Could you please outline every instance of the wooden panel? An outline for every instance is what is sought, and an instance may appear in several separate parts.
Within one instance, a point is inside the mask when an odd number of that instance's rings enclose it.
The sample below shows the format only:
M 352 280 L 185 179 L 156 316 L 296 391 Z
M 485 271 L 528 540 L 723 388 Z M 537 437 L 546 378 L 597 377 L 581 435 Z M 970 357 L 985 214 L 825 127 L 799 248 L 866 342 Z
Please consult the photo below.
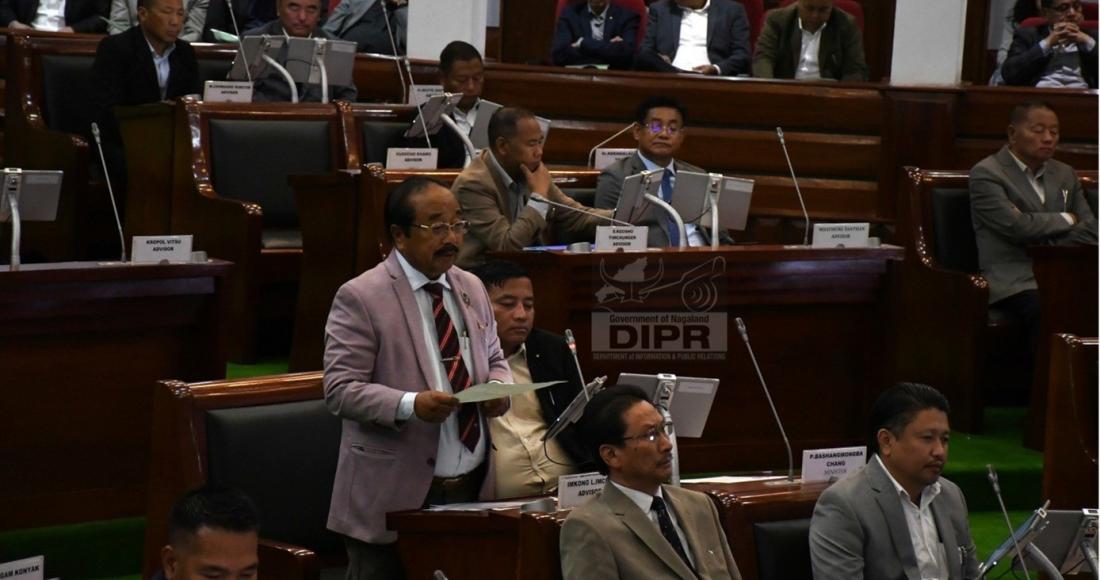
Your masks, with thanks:
M 1098 386 L 1097 380 L 1098 342 L 1096 338 L 1079 338 L 1073 335 L 1061 334 L 1052 337 L 1046 429 L 1044 446 L 1043 497 L 1050 499 L 1052 509 L 1076 509 L 1097 507 L 1097 454 L 1098 422 L 1097 418 Z

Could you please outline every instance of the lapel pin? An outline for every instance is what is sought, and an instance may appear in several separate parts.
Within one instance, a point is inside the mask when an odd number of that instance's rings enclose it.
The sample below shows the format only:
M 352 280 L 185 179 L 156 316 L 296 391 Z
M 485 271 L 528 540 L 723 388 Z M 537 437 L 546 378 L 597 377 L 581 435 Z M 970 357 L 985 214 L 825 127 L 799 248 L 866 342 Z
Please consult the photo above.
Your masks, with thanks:
M 461 292 L 461 296 L 462 300 L 467 307 L 471 306 L 471 302 L 469 297 L 467 293 L 465 292 Z

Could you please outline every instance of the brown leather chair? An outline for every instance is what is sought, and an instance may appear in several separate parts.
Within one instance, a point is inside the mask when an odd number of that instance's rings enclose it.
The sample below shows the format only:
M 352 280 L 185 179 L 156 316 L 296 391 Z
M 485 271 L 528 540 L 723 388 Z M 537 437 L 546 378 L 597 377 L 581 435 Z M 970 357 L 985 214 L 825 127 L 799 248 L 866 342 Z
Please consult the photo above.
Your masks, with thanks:
M 160 567 L 159 549 L 167 543 L 167 522 L 171 504 L 187 490 L 209 483 L 239 488 L 254 500 L 261 514 L 260 573 L 264 578 L 303 579 L 341 577 L 346 557 L 341 537 L 325 528 L 341 436 L 341 420 L 329 412 L 323 400 L 322 373 L 304 373 L 235 380 L 194 383 L 161 380 L 154 389 L 152 456 L 146 525 L 144 574 L 148 577 Z

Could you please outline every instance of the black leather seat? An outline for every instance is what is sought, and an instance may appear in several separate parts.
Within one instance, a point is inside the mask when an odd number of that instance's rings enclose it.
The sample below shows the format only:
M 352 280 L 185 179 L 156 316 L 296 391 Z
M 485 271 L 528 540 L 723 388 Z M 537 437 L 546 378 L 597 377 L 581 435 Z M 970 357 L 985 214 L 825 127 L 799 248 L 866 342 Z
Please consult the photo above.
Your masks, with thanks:
M 88 95 L 91 91 L 91 73 L 94 56 L 63 54 L 42 54 L 41 59 L 43 86 L 42 91 L 42 113 L 46 124 L 50 129 L 83 135 L 89 134 L 92 117 L 92 110 L 89 100 L 82 98 L 72 98 L 76 95 Z
M 757 552 L 758 580 L 812 580 L 812 572 L 809 545 L 809 536 L 810 518 L 754 523 L 753 528 Z
M 937 261 L 943 266 L 950 269 L 970 273 L 977 273 L 979 269 L 978 255 L 971 217 L 969 194 L 968 189 L 954 188 L 933 188 L 931 192 L 932 200 L 932 207 L 934 250 Z
M 396 146 L 408 128 L 408 123 L 404 121 L 388 121 L 367 119 L 360 122 L 360 130 L 362 138 L 362 164 L 377 163 L 385 164 L 387 156 L 387 148 Z

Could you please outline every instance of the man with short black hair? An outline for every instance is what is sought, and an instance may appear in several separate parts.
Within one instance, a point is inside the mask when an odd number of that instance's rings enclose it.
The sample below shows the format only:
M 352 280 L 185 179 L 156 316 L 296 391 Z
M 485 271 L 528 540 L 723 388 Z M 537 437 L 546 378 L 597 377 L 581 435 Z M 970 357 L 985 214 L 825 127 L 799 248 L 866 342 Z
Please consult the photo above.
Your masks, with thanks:
M 219 578 L 243 580 L 257 577 L 259 563 L 257 554 L 259 518 L 255 505 L 245 494 L 237 490 L 218 486 L 207 485 L 185 493 L 172 507 L 168 528 L 169 544 L 161 549 L 162 571 L 154 576 L 154 580 L 199 580 L 207 578 Z
M 463 215 L 470 223 L 469 235 L 457 260 L 461 267 L 472 267 L 485 261 L 485 253 L 489 251 L 515 251 L 531 245 L 594 240 L 595 228 L 612 212 L 587 208 L 564 194 L 552 181 L 549 171 L 542 162 L 543 133 L 533 113 L 524 109 L 505 107 L 494 112 L 488 127 L 490 147 L 482 151 L 456 179 L 452 188 L 462 207 Z M 552 206 L 534 199 L 534 194 L 574 209 L 570 210 Z
M 1081 0 L 1040 0 L 1041 14 L 1047 23 L 1037 27 L 1018 27 L 1001 70 L 1004 81 L 1009 85 L 1021 86 L 1081 88 L 1097 88 L 1098 53 L 1095 31 L 1082 29 L 1083 11 Z
M 760 78 L 811 80 L 827 79 L 853 82 L 866 81 L 868 76 L 862 40 L 862 33 L 852 16 L 834 6 L 834 0 L 798 0 L 789 6 L 770 11 L 756 45 L 753 67 L 754 76 Z
M 578 465 L 584 464 L 586 455 L 571 425 L 552 440 L 542 441 L 549 428 L 582 389 L 580 376 L 565 339 L 561 336 L 535 327 L 535 296 L 532 281 L 526 270 L 512 262 L 493 260 L 470 270 L 485 284 L 492 304 L 502 351 L 507 360 L 515 383 L 562 381 L 558 384 L 513 397 L 508 413 L 489 421 L 494 444 L 497 498 L 531 496 L 551 493 L 556 489 L 559 476 L 576 472 Z
M 705 173 L 703 169 L 675 158 L 682 146 L 686 135 L 686 109 L 675 99 L 665 96 L 653 96 L 642 101 L 636 108 L 633 135 L 637 142 L 636 153 L 610 164 L 599 175 L 594 205 L 598 208 L 614 210 L 618 204 L 625 178 L 645 171 L 664 170 L 659 195 L 664 201 L 669 202 L 675 185 L 676 173 L 682 171 Z M 648 227 L 648 247 L 679 246 L 679 232 L 676 225 L 667 214 L 644 200 L 637 214 L 632 221 L 636 225 Z M 688 246 L 710 246 L 711 231 L 692 222 L 692 216 L 681 216 L 685 219 Z M 726 232 L 719 233 L 721 243 L 733 243 Z
M 714 503 L 704 494 L 665 484 L 671 475 L 671 424 L 667 424 L 641 388 L 616 385 L 599 392 L 588 403 L 579 424 L 583 441 L 600 472 L 609 478 L 599 496 L 572 510 L 562 528 L 560 544 L 563 577 L 568 580 L 679 578 L 683 580 L 741 579 L 722 528 Z
M 659 0 L 649 6 L 646 35 L 635 59 L 635 67 L 641 70 L 651 70 L 663 72 L 693 72 L 706 75 L 732 76 L 745 75 L 751 73 L 750 29 L 746 11 L 740 3 L 733 0 Z
M 436 181 L 418 176 L 407 180 L 387 195 L 383 219 L 394 248 L 385 261 L 343 285 L 335 296 L 326 327 L 323 379 L 326 405 L 344 421 L 327 528 L 344 535 L 349 558 L 348 580 L 398 580 L 405 575 L 395 546 L 396 534 L 386 528 L 386 513 L 441 504 L 492 498 L 495 487 L 486 419 L 506 412 L 509 399 L 463 404 L 454 396 L 472 385 L 490 382 L 513 382 L 497 338 L 492 308 L 483 285 L 473 275 L 454 266 L 467 226 L 454 195 Z
M 965 498 L 957 485 L 940 476 L 947 461 L 950 434 L 948 401 L 937 390 L 922 384 L 900 383 L 882 393 L 871 408 L 870 448 L 873 452 L 871 460 L 863 467 L 826 489 L 816 504 L 810 527 L 810 552 L 815 580 L 839 580 L 893 578 L 956 580 L 977 578 L 978 564 L 969 526 Z

